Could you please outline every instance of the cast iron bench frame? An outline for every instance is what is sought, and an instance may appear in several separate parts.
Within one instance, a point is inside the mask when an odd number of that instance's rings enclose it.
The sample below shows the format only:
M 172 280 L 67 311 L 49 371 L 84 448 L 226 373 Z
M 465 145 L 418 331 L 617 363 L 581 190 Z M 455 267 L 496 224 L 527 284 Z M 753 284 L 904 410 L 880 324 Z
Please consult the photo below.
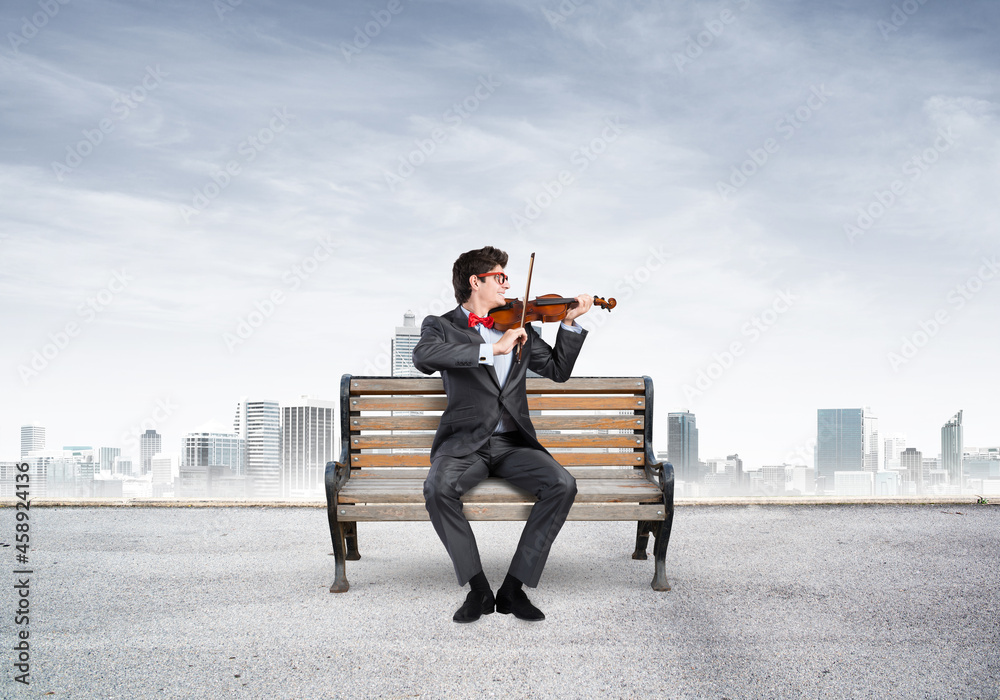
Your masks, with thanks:
M 567 520 L 637 521 L 637 536 L 633 559 L 645 560 L 649 535 L 655 535 L 653 590 L 670 591 L 665 571 L 665 558 L 674 512 L 674 470 L 670 463 L 658 460 L 652 448 L 653 384 L 650 376 L 636 377 L 579 377 L 560 384 L 544 378 L 527 378 L 529 407 L 539 440 L 577 479 L 578 493 Z M 328 517 L 335 559 L 335 577 L 330 592 L 347 592 L 346 560 L 359 560 L 357 522 L 429 520 L 423 495 L 423 482 L 429 469 L 429 449 L 447 400 L 440 377 L 410 378 L 344 375 L 341 382 L 341 458 L 326 465 L 325 478 Z M 463 496 L 463 511 L 469 520 L 525 521 L 535 497 L 500 480 L 491 477 Z

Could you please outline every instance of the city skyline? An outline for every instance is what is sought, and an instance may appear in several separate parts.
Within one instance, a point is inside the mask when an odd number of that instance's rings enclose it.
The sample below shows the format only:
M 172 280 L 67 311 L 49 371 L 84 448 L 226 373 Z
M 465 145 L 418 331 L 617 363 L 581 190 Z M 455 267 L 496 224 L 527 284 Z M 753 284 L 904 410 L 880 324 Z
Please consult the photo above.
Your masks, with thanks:
M 185 432 L 226 430 L 234 398 L 247 395 L 288 403 L 305 394 L 337 400 L 341 374 L 392 373 L 392 332 L 407 309 L 419 320 L 454 308 L 450 266 L 459 253 L 488 244 L 506 249 L 512 296 L 524 294 L 530 253 L 535 253 L 532 292 L 615 297 L 614 311 L 593 310 L 581 319 L 591 330 L 574 371 L 577 376 L 650 375 L 656 387 L 656 448 L 665 450 L 666 413 L 689 411 L 699 416 L 701 454 L 716 459 L 738 452 L 747 465 L 809 461 L 817 407 L 871 406 L 884 433 L 906 432 L 915 447 L 935 455 L 942 422 L 962 409 L 965 444 L 996 444 L 1000 408 L 984 388 L 1000 384 L 994 349 L 1000 342 L 1000 248 L 996 236 L 995 164 L 1000 153 L 999 4 L 982 0 L 905 4 L 896 2 L 762 3 L 732 0 L 623 5 L 605 2 L 393 3 L 377 0 L 340 4 L 298 0 L 278 5 L 177 0 L 135 6 L 100 0 L 82 5 L 15 0 L 0 7 L 0 88 L 6 101 L 0 128 L 0 325 L 6 332 L 0 369 L 0 455 L 17 457 L 19 426 L 36 421 L 49 427 L 51 443 L 137 446 L 148 428 L 175 446 Z

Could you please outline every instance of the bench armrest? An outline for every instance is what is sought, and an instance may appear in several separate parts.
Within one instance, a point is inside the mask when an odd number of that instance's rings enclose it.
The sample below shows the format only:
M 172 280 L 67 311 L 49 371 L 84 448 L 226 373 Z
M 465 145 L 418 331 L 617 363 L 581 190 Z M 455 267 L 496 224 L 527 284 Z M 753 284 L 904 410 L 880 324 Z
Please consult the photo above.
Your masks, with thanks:
M 350 466 L 338 461 L 332 461 L 327 463 L 325 473 L 325 485 L 328 499 L 341 490 L 346 482 L 350 477 Z

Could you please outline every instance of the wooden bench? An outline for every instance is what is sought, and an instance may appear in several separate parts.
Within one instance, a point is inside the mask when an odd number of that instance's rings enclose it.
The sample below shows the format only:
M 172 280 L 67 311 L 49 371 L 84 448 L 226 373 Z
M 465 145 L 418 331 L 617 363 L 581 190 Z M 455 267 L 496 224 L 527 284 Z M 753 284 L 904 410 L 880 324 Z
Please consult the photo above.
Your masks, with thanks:
M 581 377 L 560 384 L 541 378 L 527 378 L 529 408 L 539 440 L 577 480 L 578 492 L 567 520 L 637 521 L 636 546 L 631 558 L 645 560 L 649 534 L 655 535 L 653 590 L 670 591 L 665 572 L 665 558 L 673 517 L 674 472 L 671 464 L 657 460 L 652 447 L 653 385 L 650 377 Z M 359 522 L 429 520 L 423 493 L 433 436 L 447 402 L 440 377 L 402 378 L 345 375 L 341 383 L 341 458 L 326 465 L 325 479 L 329 522 L 335 558 L 335 577 L 330 592 L 347 592 L 346 560 L 359 560 L 357 526 Z M 489 478 L 463 496 L 463 512 L 469 520 L 525 521 L 536 498 L 500 479 Z

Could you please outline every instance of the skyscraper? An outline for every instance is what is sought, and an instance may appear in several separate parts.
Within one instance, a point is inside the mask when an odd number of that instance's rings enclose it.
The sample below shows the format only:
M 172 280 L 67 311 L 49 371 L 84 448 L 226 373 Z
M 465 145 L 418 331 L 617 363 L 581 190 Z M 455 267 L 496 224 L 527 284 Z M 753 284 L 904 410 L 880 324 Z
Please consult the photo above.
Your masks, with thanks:
M 117 447 L 100 447 L 98 450 L 98 456 L 99 470 L 103 472 L 109 472 L 114 473 L 115 458 L 121 456 L 121 449 Z
M 913 489 L 914 495 L 920 495 L 923 491 L 924 471 L 923 466 L 923 457 L 922 453 L 914 448 L 910 447 L 904 449 L 899 455 L 900 468 L 905 471 L 905 477 L 908 483 L 914 484 Z
M 899 468 L 902 466 L 900 462 L 901 454 L 906 448 L 906 435 L 898 433 L 890 437 L 883 438 L 884 450 L 884 466 L 886 469 Z
M 36 424 L 26 425 L 21 427 L 21 451 L 20 455 L 22 459 L 28 456 L 28 453 L 33 450 L 44 450 L 46 442 L 45 432 L 45 428 Z
M 865 471 L 865 450 L 863 409 L 857 409 L 818 409 L 817 418 L 816 471 L 818 490 L 830 492 L 834 491 L 834 473 L 840 471 Z
M 403 325 L 396 327 L 392 345 L 392 377 L 421 377 L 425 375 L 414 367 L 412 357 L 413 350 L 419 340 L 420 334 L 420 329 L 416 327 L 414 313 L 409 309 L 404 315 Z
M 676 477 L 679 481 L 690 483 L 700 481 L 698 450 L 698 432 L 695 414 L 688 412 L 674 412 L 668 414 L 668 460 L 674 466 Z
M 252 401 L 242 400 L 238 405 L 234 423 L 234 430 L 238 436 L 244 438 L 246 445 L 246 461 L 247 497 L 263 499 L 281 497 L 281 448 L 280 409 L 278 403 L 273 401 Z
M 862 408 L 864 456 L 863 461 L 863 467 L 865 471 L 874 473 L 879 471 L 879 454 L 881 446 L 879 442 L 878 423 L 878 419 L 873 414 L 869 407 Z
M 299 402 L 281 407 L 282 438 L 281 479 L 282 496 L 294 498 L 313 496 L 323 491 L 324 477 L 326 463 L 335 459 L 335 403 L 302 396 Z
M 140 474 L 143 475 L 150 473 L 151 469 L 151 460 L 153 456 L 161 451 L 161 445 L 162 439 L 161 435 L 152 429 L 147 429 L 140 437 Z
M 962 411 L 960 410 L 941 428 L 941 469 L 947 472 L 949 485 L 960 489 L 963 485 L 963 451 L 964 443 L 962 419 Z

